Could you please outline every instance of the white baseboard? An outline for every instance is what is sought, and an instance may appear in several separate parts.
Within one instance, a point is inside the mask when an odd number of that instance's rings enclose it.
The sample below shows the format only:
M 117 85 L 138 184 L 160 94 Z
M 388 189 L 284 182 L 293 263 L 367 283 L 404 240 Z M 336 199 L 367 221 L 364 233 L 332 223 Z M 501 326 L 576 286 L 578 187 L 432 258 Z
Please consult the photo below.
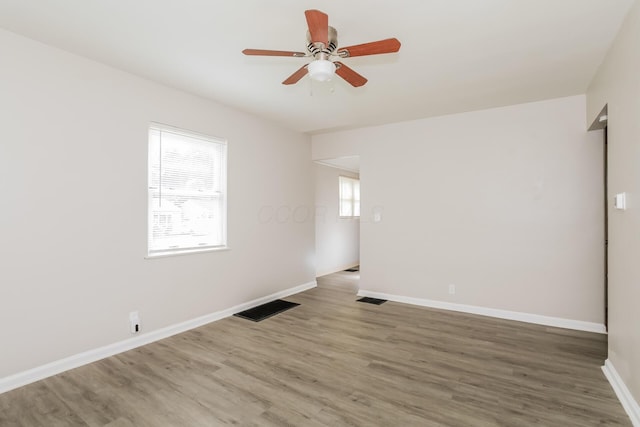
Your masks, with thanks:
M 552 317 L 540 315 L 496 309 L 483 307 L 418 298 L 408 297 L 364 290 L 360 290 L 357 295 L 382 299 L 415 305 L 447 310 L 462 312 L 486 316 L 537 324 L 562 328 L 584 331 L 606 334 L 606 329 L 604 324 Z
M 631 393 L 619 375 L 611 361 L 607 359 L 602 367 L 603 372 L 611 385 L 623 407 L 628 415 L 634 427 L 640 427 L 640 405 L 636 402 Z
M 146 333 L 118 342 L 77 354 L 0 379 L 0 394 L 28 384 L 102 359 L 120 353 L 184 332 L 233 315 L 238 312 L 246 310 L 278 298 L 283 298 L 316 287 L 318 283 L 314 281 L 291 288 L 226 309 Z

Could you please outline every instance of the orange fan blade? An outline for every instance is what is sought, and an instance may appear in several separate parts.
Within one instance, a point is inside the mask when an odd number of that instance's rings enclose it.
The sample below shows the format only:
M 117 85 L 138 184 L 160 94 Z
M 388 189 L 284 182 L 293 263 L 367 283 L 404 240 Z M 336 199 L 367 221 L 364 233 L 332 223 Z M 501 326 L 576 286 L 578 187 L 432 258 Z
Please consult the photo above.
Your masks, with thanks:
M 308 72 L 307 68 L 308 64 L 306 64 L 295 72 L 284 81 L 283 80 L 282 84 L 287 85 L 291 85 L 297 83 L 301 78 L 305 76 Z
M 312 43 L 323 43 L 326 48 L 328 45 L 328 15 L 318 10 L 306 10 L 305 14 L 311 38 Z
M 362 86 L 367 83 L 367 79 L 342 63 L 336 61 L 335 63 L 337 67 L 336 74 L 338 75 L 354 87 L 358 87 Z
M 272 50 L 250 49 L 246 49 L 241 52 L 246 55 L 272 56 L 277 56 L 298 57 L 302 57 L 306 56 L 305 53 L 300 52 L 286 51 Z
M 383 40 L 367 43 L 352 46 L 340 48 L 337 53 L 344 57 L 351 57 L 371 55 L 398 52 L 402 43 L 395 38 L 391 38 Z

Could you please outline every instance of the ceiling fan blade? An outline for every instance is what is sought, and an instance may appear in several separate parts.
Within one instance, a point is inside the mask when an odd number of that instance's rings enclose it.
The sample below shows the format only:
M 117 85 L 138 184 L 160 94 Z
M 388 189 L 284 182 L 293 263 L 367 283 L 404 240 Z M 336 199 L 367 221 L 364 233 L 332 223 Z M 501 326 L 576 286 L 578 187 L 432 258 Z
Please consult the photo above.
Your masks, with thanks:
M 400 41 L 395 38 L 390 38 L 388 39 L 351 46 L 339 48 L 337 52 L 341 57 L 352 57 L 370 55 L 398 52 L 401 45 Z
M 305 14 L 311 38 L 312 43 L 323 43 L 326 48 L 328 45 L 328 15 L 318 10 L 306 10 Z
M 304 66 L 299 69 L 290 76 L 285 80 L 281 84 L 287 85 L 291 85 L 297 83 L 301 78 L 305 76 L 308 72 L 307 68 L 308 64 L 305 64 Z
M 342 63 L 337 61 L 334 63 L 337 65 L 336 74 L 338 75 L 354 87 L 358 87 L 362 86 L 367 83 L 367 79 Z
M 273 50 L 251 49 L 246 49 L 241 52 L 246 55 L 270 56 L 300 57 L 306 56 L 305 53 L 301 52 L 285 51 Z

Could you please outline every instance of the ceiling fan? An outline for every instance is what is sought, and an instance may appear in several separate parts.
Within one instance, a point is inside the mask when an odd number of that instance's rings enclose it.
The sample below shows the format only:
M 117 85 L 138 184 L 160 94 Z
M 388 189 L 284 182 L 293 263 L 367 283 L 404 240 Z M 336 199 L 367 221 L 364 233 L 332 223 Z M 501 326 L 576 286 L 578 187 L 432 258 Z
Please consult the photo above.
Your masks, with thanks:
M 366 85 L 367 79 L 339 61 L 333 61 L 332 58 L 336 57 L 341 59 L 351 57 L 399 52 L 401 44 L 396 38 L 392 38 L 351 46 L 338 48 L 337 33 L 336 29 L 328 25 L 328 15 L 318 10 L 306 10 L 305 14 L 308 26 L 307 39 L 307 53 L 301 52 L 254 49 L 246 49 L 242 51 L 246 55 L 298 57 L 313 57 L 313 61 L 303 66 L 281 83 L 285 85 L 295 84 L 308 73 L 312 79 L 319 81 L 328 81 L 336 74 L 355 87 Z

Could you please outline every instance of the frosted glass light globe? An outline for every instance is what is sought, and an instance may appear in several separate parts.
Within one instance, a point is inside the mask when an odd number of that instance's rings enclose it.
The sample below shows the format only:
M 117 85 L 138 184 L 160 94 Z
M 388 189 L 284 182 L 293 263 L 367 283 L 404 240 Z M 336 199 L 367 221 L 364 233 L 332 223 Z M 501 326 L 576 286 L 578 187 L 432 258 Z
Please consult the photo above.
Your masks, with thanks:
M 308 72 L 311 78 L 317 81 L 323 82 L 327 81 L 331 79 L 335 73 L 336 68 L 335 64 L 331 61 L 323 59 L 319 59 L 312 62 L 308 65 Z

